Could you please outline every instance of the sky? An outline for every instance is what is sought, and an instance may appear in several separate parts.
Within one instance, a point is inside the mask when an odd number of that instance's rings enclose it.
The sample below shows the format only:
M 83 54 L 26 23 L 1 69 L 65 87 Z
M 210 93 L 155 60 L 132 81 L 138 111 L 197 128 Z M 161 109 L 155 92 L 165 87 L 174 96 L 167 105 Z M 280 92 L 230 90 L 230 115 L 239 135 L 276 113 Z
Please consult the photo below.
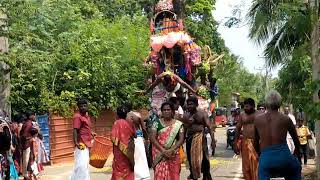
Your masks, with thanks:
M 265 73 L 264 64 L 263 51 L 263 47 L 261 47 L 248 38 L 249 31 L 249 27 L 246 23 L 242 23 L 239 27 L 231 27 L 231 28 L 224 26 L 224 23 L 228 17 L 232 16 L 232 11 L 236 5 L 242 4 L 241 8 L 244 16 L 248 11 L 251 4 L 251 0 L 217 0 L 215 8 L 216 9 L 213 13 L 214 17 L 219 24 L 218 31 L 225 42 L 226 46 L 230 49 L 232 53 L 241 57 L 244 65 L 250 72 L 255 73 Z M 271 71 L 273 77 L 277 76 L 279 68 L 276 68 Z

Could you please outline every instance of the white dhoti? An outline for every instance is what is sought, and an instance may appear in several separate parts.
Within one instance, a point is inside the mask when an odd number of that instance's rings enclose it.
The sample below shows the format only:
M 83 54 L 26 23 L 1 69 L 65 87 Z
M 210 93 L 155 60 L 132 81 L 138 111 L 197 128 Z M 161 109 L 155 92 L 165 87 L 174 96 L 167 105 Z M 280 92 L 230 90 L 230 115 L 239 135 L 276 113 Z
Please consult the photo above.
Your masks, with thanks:
M 135 146 L 134 155 L 135 166 L 134 167 L 134 172 L 135 180 L 151 180 L 150 175 L 146 153 L 144 143 L 144 141 L 142 137 L 138 137 L 134 139 Z
M 292 138 L 288 132 L 287 137 L 287 144 L 291 153 L 293 154 L 295 149 L 295 146 Z
M 198 104 L 199 102 L 198 108 L 203 110 L 203 111 L 207 112 L 209 117 L 212 115 L 211 111 L 209 110 L 210 108 L 209 109 L 210 105 L 210 101 L 201 97 L 198 97 Z
M 212 139 L 210 133 L 207 133 L 206 136 L 207 143 L 208 153 L 209 157 L 213 156 L 212 155 L 213 150 L 212 147 Z
M 75 162 L 73 163 L 75 163 L 72 175 L 71 176 L 71 180 L 90 180 L 89 167 L 89 152 L 88 148 L 81 150 L 77 148 L 75 148 L 74 156 Z
M 22 159 L 22 171 L 23 177 L 28 177 L 28 166 L 30 158 L 31 149 L 30 147 L 25 150 L 23 150 Z
M 287 144 L 291 153 L 293 154 L 295 149 L 295 146 L 292 138 L 288 132 L 287 134 Z M 296 122 L 295 118 L 292 114 L 288 114 L 289 117 L 294 125 L 296 126 Z

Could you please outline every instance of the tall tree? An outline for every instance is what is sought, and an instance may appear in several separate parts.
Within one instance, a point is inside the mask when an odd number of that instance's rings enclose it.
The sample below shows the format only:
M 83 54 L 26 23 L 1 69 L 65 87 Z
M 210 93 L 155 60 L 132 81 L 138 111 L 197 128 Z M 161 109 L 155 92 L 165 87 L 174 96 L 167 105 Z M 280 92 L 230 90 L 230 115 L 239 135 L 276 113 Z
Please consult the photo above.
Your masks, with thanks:
M 223 40 L 220 36 L 217 30 L 218 29 L 218 25 L 213 16 L 212 12 L 215 7 L 215 0 L 201 0 L 197 1 L 191 0 L 185 0 L 185 26 L 188 32 L 190 32 L 200 46 L 204 46 L 207 45 L 211 47 L 214 51 L 220 54 L 224 52 L 229 54 L 229 51 L 225 45 Z
M 306 52 L 306 47 L 302 46 L 294 51 L 292 55 L 292 60 L 283 65 L 283 66 L 279 72 L 277 81 L 276 82 L 276 88 L 282 95 L 284 102 L 291 104 L 296 108 L 303 108 L 304 111 L 308 113 L 313 111 L 313 108 L 309 106 L 312 99 L 312 92 L 311 85 L 312 73 L 310 56 Z
M 82 96 L 88 98 L 90 102 L 91 112 L 96 115 L 100 109 L 109 108 L 115 108 L 121 101 L 132 100 L 135 106 L 143 106 L 147 102 L 146 98 L 135 96 L 136 90 L 144 87 L 145 72 L 142 65 L 142 60 L 148 53 L 149 34 L 147 18 L 139 15 L 130 17 L 126 16 L 120 17 L 113 21 L 104 18 L 98 8 L 90 1 L 82 0 L 76 1 L 66 0 L 18 1 L 7 0 L 3 5 L 7 10 L 10 30 L 8 36 L 10 37 L 11 51 L 6 55 L 0 57 L 12 67 L 12 91 L 11 96 L 12 108 L 17 111 L 30 110 L 57 112 L 64 114 L 69 111 L 70 106 L 74 105 L 77 96 Z
M 291 60 L 291 55 L 294 50 L 305 44 L 308 44 L 310 51 L 308 52 L 311 58 L 312 69 L 313 99 L 314 112 L 313 116 L 316 120 L 316 135 L 317 141 L 320 142 L 320 123 L 319 119 L 320 115 L 318 110 L 320 107 L 319 101 L 320 81 L 320 68 L 319 45 L 320 38 L 319 29 L 319 0 L 313 0 L 305 1 L 299 0 L 254 0 L 249 15 L 251 30 L 250 37 L 260 44 L 266 42 L 267 44 L 264 54 L 267 58 L 267 63 L 271 66 L 284 63 L 287 61 Z M 320 144 L 318 143 L 317 146 L 317 172 L 318 180 L 320 177 Z
M 102 108 L 113 108 L 126 99 L 132 100 L 135 107 L 141 107 L 147 105 L 147 98 L 136 97 L 134 92 L 138 89 L 143 89 L 145 85 L 144 79 L 146 75 L 141 63 L 149 51 L 149 25 L 147 16 L 151 17 L 153 6 L 159 0 L 125 0 L 121 1 L 115 0 L 40 0 L 36 1 L 18 0 L 2 0 L 1 5 L 7 9 L 10 41 L 11 51 L 6 55 L 0 57 L 12 66 L 12 89 L 11 96 L 12 108 L 17 111 L 31 109 L 41 111 L 55 111 L 63 114 L 69 112 L 69 107 L 73 105 L 77 96 L 83 96 L 88 98 L 90 102 L 91 112 L 97 114 Z M 225 54 L 224 64 L 218 66 L 215 74 L 221 87 L 221 103 L 230 104 L 232 91 L 239 91 L 246 96 L 255 96 L 257 84 L 251 86 L 247 89 L 241 88 L 247 84 L 240 76 L 245 76 L 257 83 L 256 78 L 245 69 L 238 58 L 230 53 L 217 31 L 217 25 L 211 14 L 214 7 L 214 1 L 191 1 L 175 0 L 174 2 L 181 5 L 178 1 L 185 3 L 186 10 L 184 16 L 186 20 L 185 26 L 199 44 L 208 45 L 216 52 Z
M 10 66 L 4 62 L 0 60 L 0 110 L 3 110 L 7 112 L 9 117 L 11 117 L 11 107 L 9 102 L 10 88 Z M 0 39 L 0 52 L 1 56 L 4 53 L 8 53 L 9 48 L 8 39 L 5 35 L 7 32 L 7 17 L 3 9 L 0 9 L 0 31 L 4 32 L 2 36 L 1 32 Z

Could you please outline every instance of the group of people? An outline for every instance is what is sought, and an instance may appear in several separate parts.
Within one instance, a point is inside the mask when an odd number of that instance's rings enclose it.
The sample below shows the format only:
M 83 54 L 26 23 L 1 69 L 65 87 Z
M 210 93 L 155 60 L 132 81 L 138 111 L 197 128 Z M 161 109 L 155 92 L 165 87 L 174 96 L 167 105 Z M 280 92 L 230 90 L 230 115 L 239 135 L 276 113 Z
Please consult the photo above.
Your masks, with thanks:
M 244 179 L 249 180 L 269 180 L 270 178 L 283 177 L 286 179 L 295 180 L 301 180 L 301 157 L 300 152 L 302 151 L 304 155 L 304 164 L 307 164 L 307 155 L 306 151 L 307 141 L 311 136 L 311 135 L 307 127 L 303 125 L 303 119 L 301 116 L 298 120 L 297 127 L 295 124 L 295 117 L 289 113 L 288 107 L 284 107 L 285 113 L 280 112 L 281 102 L 281 96 L 277 91 L 271 90 L 266 96 L 265 100 L 266 104 L 266 109 L 263 105 L 258 105 L 258 110 L 255 110 L 255 103 L 253 99 L 249 98 L 244 101 L 244 112 L 240 114 L 239 120 L 237 124 L 236 137 L 234 147 L 236 153 L 242 155 L 242 167 Z M 291 139 L 293 143 L 291 144 Z
M 143 172 L 142 166 L 148 173 L 146 178 L 150 178 L 149 169 L 150 165 L 154 170 L 154 180 L 176 180 L 180 178 L 183 148 L 184 142 L 190 171 L 189 179 L 211 179 L 207 135 L 211 136 L 212 149 L 215 149 L 215 139 L 211 123 L 206 112 L 198 108 L 198 97 L 190 96 L 186 101 L 186 108 L 182 110 L 176 98 L 171 98 L 161 105 L 161 113 L 153 113 L 148 120 L 144 121 L 139 113 L 132 110 L 129 104 L 120 106 L 117 110 L 117 119 L 113 125 L 111 135 L 113 146 L 113 151 L 112 180 L 124 179 L 133 180 L 137 175 L 137 168 Z M 279 111 L 281 104 L 281 95 L 275 91 L 270 91 L 265 98 L 266 106 L 258 105 L 258 110 L 255 110 L 255 103 L 253 99 L 249 98 L 244 101 L 244 112 L 238 117 L 235 145 L 234 144 L 235 153 L 242 155 L 243 175 L 246 180 L 265 180 L 275 177 L 283 177 L 287 179 L 301 179 L 301 152 L 303 152 L 304 165 L 307 163 L 307 146 L 308 140 L 311 136 L 309 129 L 303 125 L 303 120 L 300 116 L 295 125 L 295 118 L 289 112 L 288 107 L 284 108 L 285 114 Z M 0 133 L 2 142 L 0 156 L 1 164 L 0 177 L 4 179 L 18 179 L 20 173 L 25 179 L 36 179 L 38 174 L 43 170 L 42 164 L 48 162 L 48 157 L 45 151 L 39 126 L 36 121 L 35 113 L 27 112 L 16 121 L 10 122 L 1 117 Z M 90 179 L 88 166 L 89 158 L 89 151 L 93 144 L 93 138 L 95 134 L 91 129 L 91 123 L 86 100 L 78 100 L 78 111 L 73 117 L 75 152 L 75 164 L 72 179 L 81 179 L 86 180 Z M 146 148 L 151 147 L 151 165 L 144 157 L 142 163 L 137 161 L 136 152 L 138 148 L 135 141 L 138 137 L 143 138 Z M 143 149 L 145 157 L 148 150 Z M 3 138 L 8 131 L 9 137 Z M 294 146 L 290 145 L 292 140 Z
M 152 161 L 150 165 L 154 170 L 154 179 L 159 180 L 175 180 L 180 179 L 182 147 L 186 139 L 186 147 L 188 162 L 189 160 L 190 174 L 189 179 L 196 179 L 200 178 L 202 173 L 205 180 L 211 180 L 210 167 L 206 134 L 210 134 L 212 139 L 214 139 L 214 134 L 206 112 L 198 109 L 198 100 L 196 96 L 192 96 L 187 99 L 187 107 L 186 111 L 183 115 L 179 115 L 177 105 L 173 99 L 162 104 L 160 114 L 154 114 L 145 122 L 139 113 L 132 110 L 129 104 L 121 106 L 117 108 L 117 119 L 113 125 L 111 135 L 113 146 L 112 180 L 118 180 L 122 179 L 129 180 L 133 180 L 139 174 L 144 173 L 147 177 L 141 177 L 146 179 L 150 178 L 148 162 L 146 157 L 142 158 L 142 164 L 135 155 L 139 149 L 136 139 L 140 137 L 144 139 L 146 147 L 151 147 Z M 78 106 L 79 112 L 75 114 L 73 119 L 75 151 L 75 164 L 71 179 L 74 180 L 79 179 L 86 180 L 90 180 L 89 169 L 89 152 L 95 135 L 92 131 L 90 118 L 88 115 L 87 100 L 78 100 Z M 142 148 L 142 157 L 149 151 Z M 215 140 L 211 142 L 213 150 L 215 147 Z
M 146 179 L 150 178 L 149 167 L 153 167 L 155 180 L 175 180 L 180 178 L 183 148 L 184 142 L 190 171 L 189 179 L 199 179 L 202 175 L 202 179 L 211 179 L 207 135 L 211 136 L 211 148 L 215 150 L 214 130 L 206 112 L 198 108 L 198 97 L 190 95 L 186 101 L 186 106 L 182 110 L 176 97 L 172 97 L 161 105 L 161 113 L 153 112 L 147 121 L 143 120 L 140 113 L 133 111 L 128 103 L 117 108 L 117 119 L 113 125 L 111 135 L 113 146 L 112 180 L 124 179 L 133 180 L 139 174 L 144 174 Z M 234 146 L 235 153 L 242 155 L 243 175 L 246 180 L 268 180 L 273 177 L 283 177 L 290 180 L 301 179 L 301 149 L 304 155 L 304 163 L 307 164 L 306 146 L 310 133 L 307 127 L 303 125 L 303 118 L 298 118 L 297 127 L 285 107 L 285 113 L 280 112 L 281 102 L 281 97 L 279 93 L 272 90 L 267 94 L 265 99 L 266 107 L 259 105 L 256 111 L 254 99 L 248 98 L 244 101 L 244 110 L 237 119 L 236 138 Z M 75 165 L 73 179 L 90 179 L 88 168 L 89 152 L 95 134 L 90 129 L 91 124 L 87 109 L 87 102 L 83 100 L 78 102 L 79 112 L 75 114 L 73 121 L 74 125 L 74 141 L 76 146 L 75 155 Z M 149 166 L 145 156 L 141 162 L 136 156 L 137 151 L 144 151 L 140 155 L 144 156 L 149 152 L 148 147 L 150 150 Z M 146 150 L 137 146 L 136 138 L 143 138 Z M 289 135 L 292 140 L 295 148 L 291 153 L 289 147 Z
M 112 128 L 112 139 L 114 146 L 114 154 L 112 180 L 124 179 L 129 180 L 133 180 L 137 173 L 137 168 L 140 171 L 149 171 L 149 168 L 143 169 L 135 166 L 134 149 L 134 139 L 137 135 L 136 131 L 142 129 L 146 141 L 150 140 L 152 152 L 152 167 L 154 170 L 154 179 L 159 180 L 175 180 L 180 179 L 181 164 L 182 162 L 181 157 L 182 147 L 186 139 L 186 148 L 190 171 L 189 179 L 196 179 L 200 178 L 203 172 L 203 179 L 209 180 L 212 179 L 210 172 L 210 165 L 206 137 L 206 131 L 210 134 L 212 139 L 214 139 L 214 134 L 211 128 L 207 113 L 201 110 L 197 109 L 198 103 L 197 97 L 192 96 L 187 99 L 187 110 L 183 116 L 179 116 L 177 109 L 174 103 L 169 101 L 162 104 L 160 114 L 154 116 L 149 120 L 151 125 L 147 125 L 143 122 L 139 113 L 133 112 L 128 107 L 120 107 L 117 111 L 118 118 Z M 216 142 L 212 141 L 213 150 Z
M 17 180 L 21 174 L 25 180 L 30 180 L 37 179 L 40 175 L 43 170 L 43 164 L 48 162 L 49 158 L 45 151 L 45 147 L 43 141 L 43 137 L 40 131 L 40 128 L 36 120 L 35 113 L 29 111 L 24 113 L 18 118 L 11 122 L 5 117 L 4 113 L 0 113 L 0 118 L 1 122 L 0 129 L 1 138 L 0 163 L 0 179 L 9 180 Z

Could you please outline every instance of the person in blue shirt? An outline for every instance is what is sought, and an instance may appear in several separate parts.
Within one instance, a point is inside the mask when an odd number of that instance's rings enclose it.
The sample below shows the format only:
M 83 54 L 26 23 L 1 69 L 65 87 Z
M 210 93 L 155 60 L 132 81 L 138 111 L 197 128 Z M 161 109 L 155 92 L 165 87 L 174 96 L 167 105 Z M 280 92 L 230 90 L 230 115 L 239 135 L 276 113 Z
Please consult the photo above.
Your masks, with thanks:
M 215 78 L 209 77 L 210 88 L 209 91 L 211 100 L 215 100 L 218 95 L 219 88 L 218 87 L 216 81 L 217 83 L 217 79 Z

